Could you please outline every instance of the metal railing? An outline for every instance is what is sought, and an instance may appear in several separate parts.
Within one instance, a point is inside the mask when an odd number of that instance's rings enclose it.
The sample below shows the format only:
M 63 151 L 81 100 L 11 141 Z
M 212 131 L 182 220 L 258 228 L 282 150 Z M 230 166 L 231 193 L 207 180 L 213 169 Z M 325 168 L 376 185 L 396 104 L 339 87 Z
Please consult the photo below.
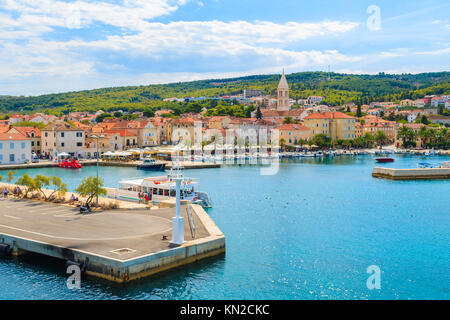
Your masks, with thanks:
M 196 234 L 196 230 L 192 214 L 191 209 L 191 205 L 189 202 L 186 207 L 188 220 L 189 220 L 189 224 L 191 233 L 192 239 L 195 239 Z

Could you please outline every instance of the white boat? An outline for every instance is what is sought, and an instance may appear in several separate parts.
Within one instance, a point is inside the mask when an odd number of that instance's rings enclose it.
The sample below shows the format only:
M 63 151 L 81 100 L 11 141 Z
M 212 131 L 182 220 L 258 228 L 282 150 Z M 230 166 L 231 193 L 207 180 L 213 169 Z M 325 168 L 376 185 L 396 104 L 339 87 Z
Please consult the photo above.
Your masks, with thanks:
M 143 178 L 135 178 L 119 181 L 119 188 L 106 188 L 108 197 L 114 198 L 120 200 L 137 202 L 140 201 L 139 194 L 147 194 L 150 201 L 157 202 L 176 198 L 176 182 L 171 178 L 171 174 L 166 176 L 162 176 Z M 199 204 L 206 208 L 211 207 L 211 202 L 209 197 L 206 192 L 199 192 L 199 182 L 194 178 L 184 177 L 181 184 L 181 200 L 188 200 L 194 204 Z

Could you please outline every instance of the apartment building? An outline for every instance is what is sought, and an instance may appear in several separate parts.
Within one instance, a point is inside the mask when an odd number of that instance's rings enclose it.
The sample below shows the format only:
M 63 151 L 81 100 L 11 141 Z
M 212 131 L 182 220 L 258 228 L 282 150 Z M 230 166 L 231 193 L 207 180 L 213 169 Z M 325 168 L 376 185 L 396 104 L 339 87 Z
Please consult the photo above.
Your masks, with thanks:
M 26 163 L 31 161 L 31 144 L 30 140 L 25 136 L 21 134 L 8 132 L 6 133 L 0 133 L 0 164 L 19 164 Z
M 64 152 L 70 154 L 71 156 L 84 157 L 85 134 L 83 130 L 65 121 L 55 121 L 41 130 L 41 149 L 43 154 L 49 156 L 54 157 L 58 154 Z

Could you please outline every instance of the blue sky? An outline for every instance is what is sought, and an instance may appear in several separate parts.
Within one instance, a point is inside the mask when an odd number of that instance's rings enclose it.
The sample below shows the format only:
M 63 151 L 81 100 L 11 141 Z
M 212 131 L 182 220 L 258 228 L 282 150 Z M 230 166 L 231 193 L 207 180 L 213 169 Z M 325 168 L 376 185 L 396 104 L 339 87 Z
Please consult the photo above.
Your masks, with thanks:
M 284 68 L 288 73 L 331 69 L 336 72 L 359 73 L 412 73 L 450 70 L 450 4 L 449 0 L 391 1 L 257 0 L 31 0 L 0 0 L 0 94 L 30 95 L 114 86 L 151 84 L 280 72 Z

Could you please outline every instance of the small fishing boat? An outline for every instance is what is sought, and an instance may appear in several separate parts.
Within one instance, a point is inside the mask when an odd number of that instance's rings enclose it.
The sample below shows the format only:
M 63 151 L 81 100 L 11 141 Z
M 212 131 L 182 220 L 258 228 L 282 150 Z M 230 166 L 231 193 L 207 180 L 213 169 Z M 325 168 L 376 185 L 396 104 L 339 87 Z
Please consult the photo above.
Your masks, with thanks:
M 392 158 L 376 158 L 376 161 L 380 163 L 394 162 L 394 159 Z

